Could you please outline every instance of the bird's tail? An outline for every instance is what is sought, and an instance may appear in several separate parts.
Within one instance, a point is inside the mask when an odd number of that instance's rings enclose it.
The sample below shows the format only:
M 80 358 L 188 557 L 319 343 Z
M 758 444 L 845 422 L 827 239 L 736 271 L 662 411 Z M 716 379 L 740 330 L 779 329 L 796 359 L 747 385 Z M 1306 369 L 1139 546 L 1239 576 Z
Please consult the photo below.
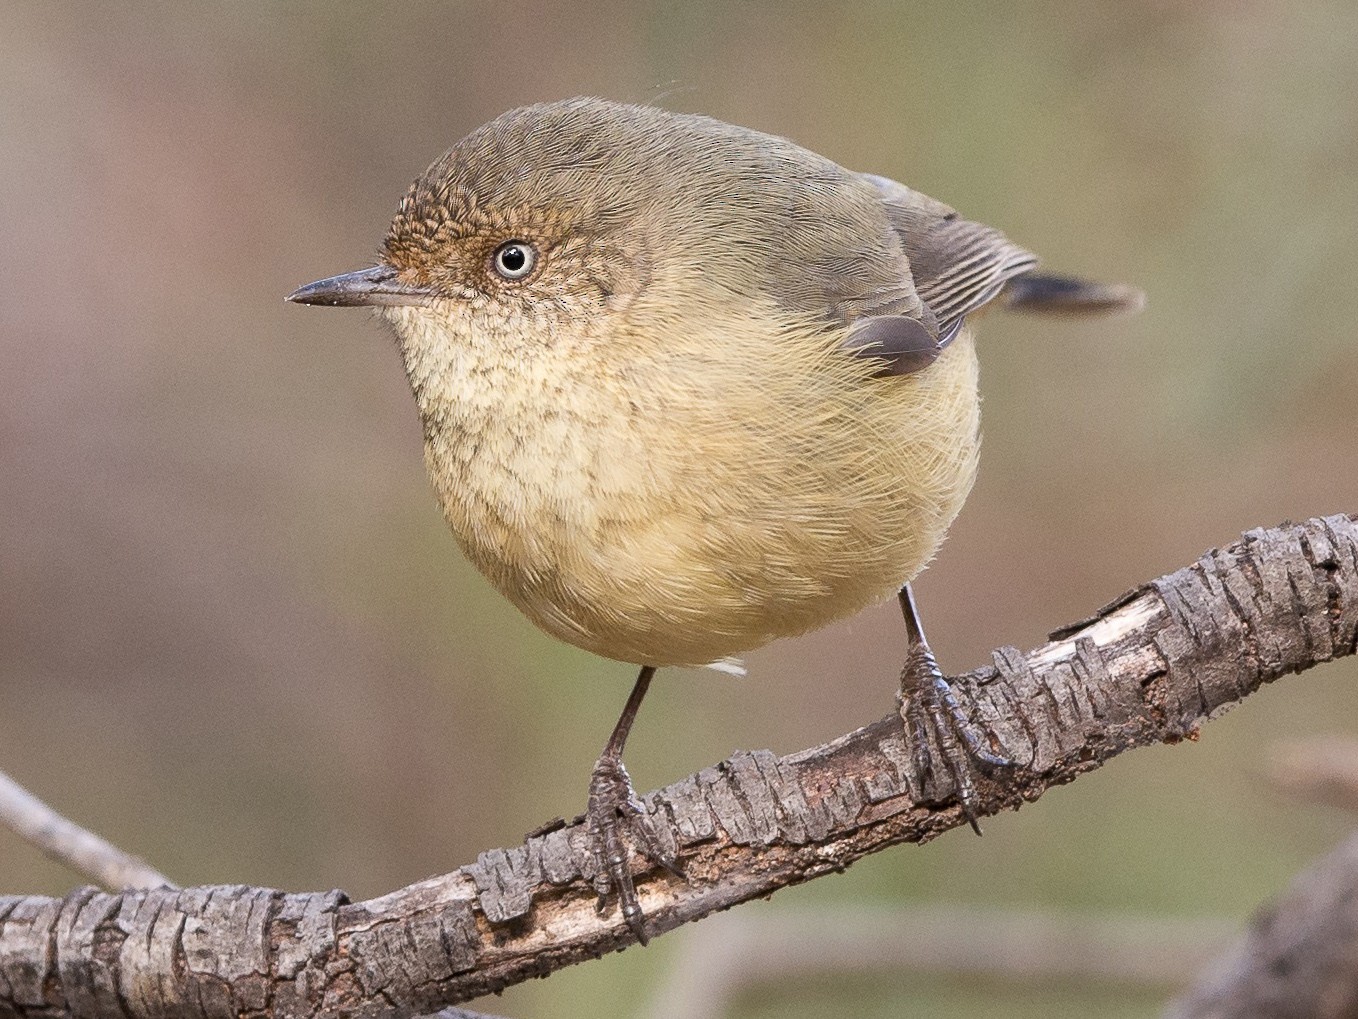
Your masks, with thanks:
M 1078 316 L 1091 316 L 1136 312 L 1144 306 L 1146 295 L 1139 289 L 1125 284 L 1106 284 L 1074 277 L 1028 272 L 1009 280 L 1005 286 L 999 302 L 1005 309 L 1049 315 Z

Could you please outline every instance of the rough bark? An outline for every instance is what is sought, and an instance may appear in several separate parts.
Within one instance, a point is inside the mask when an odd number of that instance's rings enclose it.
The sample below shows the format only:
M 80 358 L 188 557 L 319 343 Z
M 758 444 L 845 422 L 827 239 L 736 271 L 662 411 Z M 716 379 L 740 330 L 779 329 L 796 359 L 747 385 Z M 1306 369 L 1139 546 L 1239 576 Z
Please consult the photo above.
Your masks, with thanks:
M 531 838 L 522 846 L 485 852 L 472 865 L 365 902 L 350 903 L 341 892 L 301 894 L 234 886 L 108 894 L 84 888 L 62 898 L 0 898 L 0 1016 L 404 1016 L 436 1010 L 628 945 L 634 940 L 615 911 L 597 916 L 590 881 L 594 867 L 578 823 Z M 982 813 L 1014 808 L 1136 746 L 1179 741 L 1266 682 L 1354 652 L 1358 634 L 1358 523 L 1339 516 L 1249 533 L 1229 547 L 1135 590 L 1026 655 L 1011 647 L 994 651 L 994 663 L 957 678 L 956 689 L 1003 753 L 1022 766 L 980 783 Z M 639 890 L 653 936 L 721 909 L 833 871 L 895 843 L 926 840 L 963 822 L 954 804 L 929 805 L 910 783 L 900 721 L 894 714 L 822 746 L 779 758 L 770 752 L 741 753 L 644 798 L 658 838 L 674 841 L 689 881 L 637 863 Z

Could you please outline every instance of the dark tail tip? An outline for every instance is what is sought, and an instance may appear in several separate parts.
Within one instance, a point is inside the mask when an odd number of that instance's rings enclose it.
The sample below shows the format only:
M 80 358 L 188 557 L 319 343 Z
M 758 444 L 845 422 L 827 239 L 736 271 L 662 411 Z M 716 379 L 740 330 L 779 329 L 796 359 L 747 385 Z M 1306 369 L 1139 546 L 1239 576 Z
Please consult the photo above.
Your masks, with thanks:
M 1003 307 L 1011 310 L 1053 315 L 1088 316 L 1129 313 L 1141 310 L 1145 303 L 1145 295 L 1140 289 L 1122 284 L 1105 284 L 1079 278 L 1035 273 L 1027 273 L 1010 280 L 1005 287 L 1002 298 Z

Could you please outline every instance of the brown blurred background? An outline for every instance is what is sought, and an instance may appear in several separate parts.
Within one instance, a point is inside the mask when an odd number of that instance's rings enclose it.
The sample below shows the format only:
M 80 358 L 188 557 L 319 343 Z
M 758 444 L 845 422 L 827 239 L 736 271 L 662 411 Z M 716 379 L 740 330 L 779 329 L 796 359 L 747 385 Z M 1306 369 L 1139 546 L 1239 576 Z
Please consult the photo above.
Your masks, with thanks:
M 1047 630 L 1253 526 L 1358 508 L 1358 287 L 1358 7 L 1351 3 L 893 4 L 320 3 L 36 5 L 0 0 L 0 765 L 52 804 L 185 882 L 245 882 L 369 895 L 448 869 L 582 804 L 588 772 L 633 675 L 539 635 L 462 562 L 423 477 L 418 421 L 388 335 L 364 315 L 284 306 L 293 286 L 367 263 L 406 184 L 451 142 L 506 107 L 585 92 L 694 110 L 788 136 L 849 166 L 894 176 L 1006 231 L 1057 268 L 1144 286 L 1150 306 L 1139 318 L 1081 325 L 989 316 L 982 334 L 985 449 L 980 481 L 942 554 L 919 585 L 927 626 L 946 668 L 975 667 L 998 644 L 1036 645 Z M 1190 745 L 1139 752 L 1017 814 L 990 820 L 983 841 L 958 831 L 927 847 L 894 850 L 749 910 L 912 903 L 998 905 L 1061 912 L 1242 918 L 1344 830 L 1340 819 L 1269 793 L 1259 777 L 1269 741 L 1358 725 L 1352 660 L 1263 692 Z M 750 656 L 750 678 L 666 672 L 639 721 L 627 761 L 640 788 L 652 788 L 745 747 L 790 752 L 889 711 L 903 639 L 890 605 L 842 626 Z M 1154 1015 L 1156 994 L 1085 986 L 986 984 L 892 972 L 827 983 L 818 977 L 738 1000 L 735 1015 Z M 677 958 L 685 933 L 512 991 L 484 1008 L 520 1017 L 639 1013 Z M 0 892 L 63 892 L 77 880 L 0 831 Z

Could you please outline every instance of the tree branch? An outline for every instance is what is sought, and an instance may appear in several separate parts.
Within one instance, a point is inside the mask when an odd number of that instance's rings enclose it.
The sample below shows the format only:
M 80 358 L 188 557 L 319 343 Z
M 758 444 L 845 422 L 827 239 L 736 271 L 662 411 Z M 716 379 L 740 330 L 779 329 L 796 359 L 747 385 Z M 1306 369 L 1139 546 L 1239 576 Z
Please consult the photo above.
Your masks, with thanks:
M 1358 1010 L 1358 836 L 1350 836 L 1342 845 L 1297 876 L 1277 901 L 1258 911 L 1244 935 L 1204 970 L 1192 987 L 1171 1003 L 1164 1013 L 1165 1019 L 1308 1019 L 1353 1016 Z
M 1358 1015 L 1358 835 L 1350 835 L 1341 845 L 1297 875 L 1277 899 L 1257 911 L 1244 934 L 1215 958 L 1165 1010 L 1164 1019 L 1301 1019 Z M 1271 783 L 1289 797 L 1337 806 L 1351 812 L 1358 808 L 1358 743 L 1346 738 L 1316 737 L 1275 747 L 1269 772 Z
M 616 913 L 597 916 L 590 881 L 594 866 L 580 824 L 532 837 L 524 846 L 485 852 L 472 865 L 365 902 L 349 903 L 342 893 L 295 894 L 237 886 L 111 894 L 82 889 L 64 898 L 0 898 L 0 1016 L 403 1016 L 436 1010 L 622 947 L 634 940 Z M 980 783 L 982 813 L 1016 807 L 1134 747 L 1195 737 L 1199 725 L 1272 680 L 1354 652 L 1358 634 L 1358 522 L 1339 516 L 1249 533 L 1233 545 L 1130 593 L 1028 654 L 1002 647 L 992 664 L 957 678 L 956 689 L 1005 755 L 1024 766 Z M 650 868 L 637 871 L 652 934 L 833 871 L 898 842 L 923 841 L 963 822 L 955 805 L 929 806 L 908 784 L 902 725 L 895 713 L 827 744 L 780 758 L 767 751 L 740 754 L 645 797 L 657 837 L 674 841 L 689 881 Z
M 133 888 L 174 888 L 174 883 L 140 859 L 117 848 L 102 838 L 65 818 L 24 789 L 5 773 L 0 771 L 0 820 L 51 858 L 110 890 Z
M 736 1012 L 737 999 L 760 1000 L 770 991 L 787 993 L 789 985 L 877 976 L 907 983 L 914 974 L 933 974 L 1029 988 L 1103 985 L 1146 992 L 1180 988 L 1191 981 L 1235 931 L 1235 924 L 1221 919 L 1085 914 L 932 903 L 897 907 L 862 906 L 787 908 L 771 912 L 731 911 L 681 933 L 682 947 L 669 963 L 669 976 L 652 991 L 650 1006 L 638 1013 L 652 1019 L 721 1019 Z
M 1350 813 L 1358 812 L 1358 741 L 1347 737 L 1316 736 L 1306 739 L 1278 744 L 1271 748 L 1266 776 L 1271 786 L 1291 802 L 1306 801 L 1340 808 Z

